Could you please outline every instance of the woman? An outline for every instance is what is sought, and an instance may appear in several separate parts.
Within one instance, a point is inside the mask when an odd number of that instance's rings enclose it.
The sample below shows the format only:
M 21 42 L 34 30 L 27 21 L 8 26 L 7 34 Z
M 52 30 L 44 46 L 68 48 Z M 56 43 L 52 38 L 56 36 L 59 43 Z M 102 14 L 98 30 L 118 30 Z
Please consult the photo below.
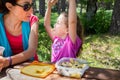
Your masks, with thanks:
M 36 16 L 32 15 L 33 11 L 32 7 L 33 5 L 32 0 L 0 0 L 0 31 L 1 29 L 0 36 L 0 46 L 6 47 L 5 48 L 5 52 L 4 50 L 3 56 L 0 56 L 0 71 L 4 68 L 15 64 L 20 63 L 27 60 L 31 59 L 35 58 L 34 59 L 38 60 L 37 55 L 35 53 L 37 48 L 38 36 L 38 18 Z

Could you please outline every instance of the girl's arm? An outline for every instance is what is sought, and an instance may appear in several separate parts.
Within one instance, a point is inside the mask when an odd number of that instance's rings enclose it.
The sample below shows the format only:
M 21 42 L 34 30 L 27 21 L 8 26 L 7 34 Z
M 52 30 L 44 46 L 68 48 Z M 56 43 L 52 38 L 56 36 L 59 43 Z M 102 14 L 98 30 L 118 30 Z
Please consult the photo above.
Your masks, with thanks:
M 75 1 L 77 0 L 69 0 L 69 6 L 68 19 L 68 26 L 69 30 L 67 31 L 69 31 L 69 35 L 73 43 L 75 43 L 77 35 L 77 21 L 76 8 L 76 2 Z
M 44 19 L 44 25 L 46 30 L 52 41 L 53 41 L 54 36 L 52 32 L 51 21 L 50 17 L 51 15 L 51 9 L 53 5 L 58 1 L 56 0 L 48 0 L 47 10 L 46 11 Z

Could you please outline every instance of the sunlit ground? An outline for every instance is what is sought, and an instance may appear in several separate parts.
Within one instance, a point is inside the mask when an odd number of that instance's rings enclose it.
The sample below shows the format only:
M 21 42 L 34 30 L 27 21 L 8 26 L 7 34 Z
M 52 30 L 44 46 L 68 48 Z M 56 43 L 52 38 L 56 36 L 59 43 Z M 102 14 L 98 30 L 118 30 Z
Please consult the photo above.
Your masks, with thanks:
M 120 63 L 120 36 L 113 36 L 106 34 L 102 34 L 104 35 L 92 35 L 85 37 L 85 42 L 83 46 L 83 50 L 81 56 L 78 58 L 81 58 L 91 62 L 94 62 L 90 64 L 90 66 L 99 67 L 105 68 L 116 69 L 120 69 L 120 65 L 119 67 Z

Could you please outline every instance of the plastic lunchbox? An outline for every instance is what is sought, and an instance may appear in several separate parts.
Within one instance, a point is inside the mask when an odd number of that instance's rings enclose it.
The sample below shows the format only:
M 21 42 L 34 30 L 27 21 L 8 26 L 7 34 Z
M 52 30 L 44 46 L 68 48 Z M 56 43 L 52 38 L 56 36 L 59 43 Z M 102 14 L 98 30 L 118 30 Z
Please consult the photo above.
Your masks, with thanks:
M 77 58 L 71 58 L 65 57 L 56 62 L 55 66 L 59 74 L 62 75 L 70 77 L 79 78 L 81 78 L 85 71 L 89 68 L 88 63 L 86 60 L 82 60 Z

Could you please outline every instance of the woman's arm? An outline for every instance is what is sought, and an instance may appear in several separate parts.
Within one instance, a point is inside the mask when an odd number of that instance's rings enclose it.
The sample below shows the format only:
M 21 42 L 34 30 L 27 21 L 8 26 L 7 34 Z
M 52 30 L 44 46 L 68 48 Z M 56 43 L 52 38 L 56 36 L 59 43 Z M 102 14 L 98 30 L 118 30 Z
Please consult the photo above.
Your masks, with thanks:
M 19 63 L 20 63 L 29 59 L 34 56 L 35 51 L 36 53 L 38 42 L 38 21 L 35 21 L 31 26 L 31 30 L 29 38 L 29 42 L 28 45 L 29 45 L 27 50 L 24 51 L 13 56 L 11 56 L 12 64 L 10 65 L 13 65 Z M 0 57 L 0 70 L 1 72 L 2 68 L 8 67 L 10 64 L 10 58 L 8 57 L 9 58 L 5 58 L 1 56 Z
M 73 42 L 73 44 L 76 40 L 77 34 L 77 29 L 76 31 L 77 27 L 77 21 L 76 8 L 76 2 L 75 1 L 77 0 L 69 0 L 69 8 L 68 17 L 68 21 L 69 33 L 70 37 Z
M 35 51 L 36 52 L 38 44 L 38 22 L 36 22 L 32 25 L 30 34 L 29 39 L 29 44 L 27 45 L 29 45 L 27 50 L 24 51 L 16 55 L 12 56 L 11 55 L 12 60 L 12 64 L 16 64 L 27 60 L 34 56 Z
M 51 9 L 53 5 L 58 1 L 56 0 L 48 0 L 47 8 L 44 19 L 44 25 L 46 30 L 52 41 L 53 41 L 54 36 L 52 32 L 51 23 L 51 18 L 50 20 L 51 13 Z

